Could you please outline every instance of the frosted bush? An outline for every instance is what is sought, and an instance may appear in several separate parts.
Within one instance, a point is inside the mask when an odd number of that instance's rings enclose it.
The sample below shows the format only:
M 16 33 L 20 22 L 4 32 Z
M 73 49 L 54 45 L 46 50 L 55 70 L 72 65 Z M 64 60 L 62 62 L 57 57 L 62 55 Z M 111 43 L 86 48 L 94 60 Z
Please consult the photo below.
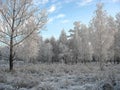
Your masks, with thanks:
M 116 85 L 114 88 L 114 90 L 120 90 L 120 81 L 118 81 L 117 80 Z
M 19 89 L 20 88 L 28 88 L 28 89 L 33 87 L 37 85 L 38 85 L 38 81 L 28 76 L 24 77 L 19 77 L 15 78 L 12 82 L 14 87 Z
M 27 63 L 23 65 L 21 64 L 17 65 L 16 63 L 15 68 L 16 69 L 12 72 L 8 72 L 6 68 L 5 69 L 1 67 L 0 70 L 0 80 L 1 80 L 0 84 L 5 84 L 1 86 L 0 90 L 6 90 L 6 88 L 13 88 L 12 90 L 67 90 L 103 90 L 103 85 L 113 82 L 114 80 L 117 81 L 116 86 L 114 86 L 114 90 L 120 90 L 120 85 L 118 82 L 120 81 L 119 66 L 115 66 L 115 69 L 110 69 L 110 70 L 107 68 L 114 68 L 114 66 L 109 66 L 105 68 L 105 71 L 96 71 L 99 70 L 95 68 L 91 68 L 94 70 L 90 71 L 84 64 L 78 64 L 70 65 L 54 63 L 55 64 L 35 64 Z M 89 67 L 92 67 L 93 64 L 89 64 Z M 97 65 L 94 65 L 94 67 L 97 67 Z M 7 90 L 11 90 L 11 89 L 7 89 Z M 110 72 L 113 71 L 115 72 Z M 1 89 L 2 88 L 4 89 Z
M 51 85 L 46 83 L 47 84 L 39 85 L 39 86 L 34 89 L 36 90 L 58 90 L 56 88 Z
M 10 85 L 0 84 L 0 90 L 16 90 Z
M 29 89 L 23 88 L 18 89 L 21 90 L 27 90 Z
M 0 83 L 6 83 L 7 81 L 6 76 L 4 74 L 0 74 Z

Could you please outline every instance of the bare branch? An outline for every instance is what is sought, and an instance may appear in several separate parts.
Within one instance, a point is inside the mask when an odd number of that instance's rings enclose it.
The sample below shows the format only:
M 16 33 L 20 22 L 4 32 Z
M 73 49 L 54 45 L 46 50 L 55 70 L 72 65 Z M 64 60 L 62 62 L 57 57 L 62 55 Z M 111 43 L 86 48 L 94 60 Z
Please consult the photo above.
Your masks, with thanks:
M 0 31 L 0 32 L 10 37 L 11 36 L 7 33 L 1 30 Z
M 12 27 L 8 20 L 6 16 L 2 10 L 0 10 L 1 14 L 5 19 L 5 20 L 8 24 L 10 27 L 11 29 Z
M 10 46 L 8 43 L 2 40 L 0 40 L 0 42 L 1 42 L 9 46 Z

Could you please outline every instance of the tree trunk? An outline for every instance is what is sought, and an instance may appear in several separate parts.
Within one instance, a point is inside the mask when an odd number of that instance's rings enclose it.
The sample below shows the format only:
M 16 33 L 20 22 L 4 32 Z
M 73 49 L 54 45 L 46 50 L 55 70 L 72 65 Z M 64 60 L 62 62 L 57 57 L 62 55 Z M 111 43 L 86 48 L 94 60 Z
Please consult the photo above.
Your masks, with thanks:
M 15 9 L 16 1 L 14 1 L 13 10 L 12 15 L 13 13 L 12 17 L 13 15 L 12 20 L 11 32 L 10 41 L 10 49 L 9 53 L 10 51 L 9 58 L 9 65 L 10 63 L 9 68 L 10 66 L 9 70 L 12 71 L 13 69 L 13 57 L 14 59 L 13 50 L 13 39 L 14 31 L 15 17 Z
M 104 69 L 104 59 L 100 53 L 99 60 L 100 70 L 103 71 Z
M 9 70 L 12 71 L 13 69 L 13 40 L 12 35 L 10 41 L 10 46 L 9 51 L 10 49 L 9 53 L 10 51 L 9 58 Z

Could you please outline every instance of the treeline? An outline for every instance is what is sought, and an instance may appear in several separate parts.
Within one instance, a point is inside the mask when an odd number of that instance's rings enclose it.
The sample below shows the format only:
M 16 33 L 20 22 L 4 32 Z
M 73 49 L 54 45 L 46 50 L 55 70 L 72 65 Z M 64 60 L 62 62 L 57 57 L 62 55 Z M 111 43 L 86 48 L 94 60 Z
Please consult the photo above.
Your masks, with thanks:
M 98 3 L 97 6 L 97 8 L 94 16 L 90 22 L 91 23 L 87 26 L 84 24 L 82 24 L 78 21 L 74 22 L 74 28 L 69 30 L 69 35 L 66 35 L 66 33 L 64 29 L 62 31 L 60 36 L 58 40 L 57 40 L 53 37 L 49 39 L 39 41 L 41 42 L 39 55 L 38 56 L 38 60 L 44 62 L 62 62 L 67 64 L 68 63 L 76 63 L 80 62 L 84 63 L 93 61 L 100 62 L 102 66 L 103 61 L 104 62 L 110 62 L 119 63 L 120 61 L 120 13 L 117 14 L 115 18 L 114 18 L 111 16 L 107 15 L 106 11 L 103 9 L 103 5 L 102 3 Z
M 88 26 L 77 21 L 72 24 L 74 24 L 74 28 L 69 30 L 69 34 L 66 34 L 65 30 L 63 29 L 59 37 L 60 38 L 56 40 L 53 36 L 49 39 L 43 40 L 42 37 L 39 36 L 35 34 L 31 35 L 31 37 L 27 39 L 20 45 L 16 48 L 15 53 L 16 57 L 15 55 L 16 60 L 25 60 L 25 59 L 29 61 L 36 62 L 36 61 L 43 62 L 51 63 L 58 62 L 68 64 L 72 64 L 80 62 L 82 63 L 91 62 L 100 62 L 100 66 L 102 70 L 103 64 L 103 63 L 112 62 L 116 63 L 120 63 L 120 13 L 116 14 L 116 17 L 109 16 L 103 8 L 103 4 L 102 3 L 98 3 L 97 6 L 94 16 L 91 20 Z

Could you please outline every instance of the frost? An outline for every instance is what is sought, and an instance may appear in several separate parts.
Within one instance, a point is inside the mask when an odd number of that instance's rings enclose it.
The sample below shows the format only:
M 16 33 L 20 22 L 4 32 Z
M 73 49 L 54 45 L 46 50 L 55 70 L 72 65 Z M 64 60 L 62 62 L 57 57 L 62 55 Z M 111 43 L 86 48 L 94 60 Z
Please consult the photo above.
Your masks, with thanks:
M 86 65 L 82 64 L 69 65 L 63 64 L 44 64 L 36 63 L 38 64 L 26 63 L 22 63 L 22 61 L 18 62 L 14 62 L 16 63 L 15 68 L 16 68 L 14 71 L 10 72 L 8 71 L 6 65 L 4 69 L 0 63 L 0 81 L 1 79 L 0 86 L 0 90 L 103 90 L 103 86 L 108 83 L 115 88 L 113 89 L 115 90 L 119 90 L 120 82 L 120 71 L 119 73 L 120 66 L 118 65 L 113 66 L 112 64 L 108 64 L 110 65 L 105 68 L 105 71 L 100 71 L 96 64 L 92 63 L 89 64 L 89 67 L 92 67 L 94 64 L 94 69 L 93 67 L 91 71 Z M 114 87 L 112 83 L 114 79 L 116 84 Z M 3 62 L 5 65 L 4 61 L 1 61 L 3 65 Z

